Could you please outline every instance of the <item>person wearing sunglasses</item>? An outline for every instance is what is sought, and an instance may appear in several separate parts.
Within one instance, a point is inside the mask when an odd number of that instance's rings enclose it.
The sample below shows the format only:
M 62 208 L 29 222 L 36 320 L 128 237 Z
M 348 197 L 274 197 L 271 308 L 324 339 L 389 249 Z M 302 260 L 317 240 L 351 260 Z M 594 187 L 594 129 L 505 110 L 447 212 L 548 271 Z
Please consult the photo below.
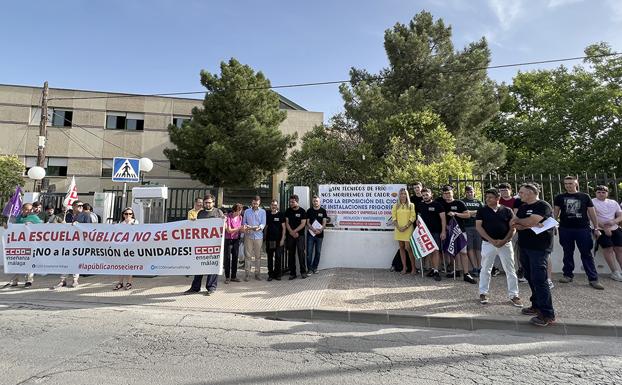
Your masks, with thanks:
M 136 219 L 132 208 L 127 206 L 122 212 L 122 218 L 119 224 L 128 225 L 135 225 L 139 223 Z M 126 290 L 132 290 L 132 275 L 126 275 L 124 276 L 119 276 L 117 284 L 114 286 L 113 290 L 119 290 L 123 288 Z

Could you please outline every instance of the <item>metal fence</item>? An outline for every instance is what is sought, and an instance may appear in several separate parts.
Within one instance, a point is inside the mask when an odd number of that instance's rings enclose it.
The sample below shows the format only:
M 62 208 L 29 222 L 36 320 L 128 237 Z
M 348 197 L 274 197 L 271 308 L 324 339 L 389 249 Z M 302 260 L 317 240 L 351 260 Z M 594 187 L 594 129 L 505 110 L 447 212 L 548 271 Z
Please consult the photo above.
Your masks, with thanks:
M 483 193 L 487 188 L 496 187 L 501 183 L 507 183 L 511 185 L 513 193 L 516 193 L 523 183 L 534 182 L 540 186 L 541 193 L 540 198 L 553 204 L 553 200 L 556 195 L 565 192 L 563 182 L 566 175 L 558 174 L 532 174 L 528 175 L 522 174 L 487 174 L 489 175 L 449 177 L 448 184 L 452 185 L 457 193 L 457 197 L 462 197 L 464 194 L 464 188 L 468 185 L 473 186 L 477 194 L 483 199 Z M 622 177 L 619 177 L 614 174 L 589 174 L 586 173 L 577 175 L 579 183 L 579 190 L 588 194 L 593 197 L 596 186 L 601 185 L 608 186 L 610 192 L 609 197 L 615 200 L 620 201 Z

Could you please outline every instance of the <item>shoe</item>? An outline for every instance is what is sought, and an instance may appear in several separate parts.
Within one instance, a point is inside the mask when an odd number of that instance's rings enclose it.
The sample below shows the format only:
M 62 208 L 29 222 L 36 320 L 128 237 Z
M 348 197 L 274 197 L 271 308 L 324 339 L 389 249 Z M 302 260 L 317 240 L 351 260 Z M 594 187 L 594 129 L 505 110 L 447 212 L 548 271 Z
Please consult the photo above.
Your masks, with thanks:
M 597 290 L 604 290 L 604 286 L 598 281 L 591 281 L 589 284 L 591 287 Z
M 232 278 L 231 277 L 230 282 L 241 282 L 241 281 L 240 279 L 236 277 L 237 278 Z
M 468 273 L 466 274 L 465 274 L 463 279 L 464 281 L 472 284 L 476 284 L 478 282 Z
M 294 276 L 289 276 L 289 280 L 293 280 L 297 278 L 297 276 L 293 275 Z
M 77 288 L 79 285 L 79 281 L 76 279 L 75 278 L 70 286 L 72 288 Z
M 435 281 L 441 281 L 441 277 L 439 272 L 438 271 L 434 271 L 432 276 Z
M 318 273 L 317 269 L 313 269 L 312 272 L 314 274 L 318 274 Z
M 224 282 L 225 284 L 229 284 L 230 280 L 229 278 L 226 278 Z
M 433 277 L 435 273 L 435 271 L 436 270 L 430 269 L 428 273 L 427 272 L 426 277 Z
M 521 283 L 526 283 L 527 281 L 527 279 L 523 277 L 518 277 L 518 282 Z
M 206 293 L 207 296 L 212 295 L 215 293 L 215 290 L 208 290 Z
M 115 291 L 119 290 L 123 288 L 123 284 L 122 282 L 118 282 L 113 289 L 113 291 Z
M 555 287 L 553 281 L 551 279 L 547 279 L 547 282 L 549 286 L 550 291 L 551 290 Z
M 270 275 L 267 279 L 267 281 L 272 281 L 273 279 Z
M 281 281 L 281 277 L 280 276 L 276 276 L 275 278 L 274 276 L 274 280 Z
M 132 283 L 128 283 L 130 282 L 126 283 L 125 288 L 125 290 L 131 290 L 132 288 Z
M 454 276 L 454 272 L 449 272 L 446 274 L 446 278 L 453 278 Z M 456 271 L 455 273 L 455 277 L 458 278 L 462 277 L 461 276 L 461 272 L 460 271 Z
M 309 276 L 305 273 L 303 274 L 301 274 L 301 278 L 304 279 L 308 277 Z
M 29 288 L 32 287 L 32 282 L 26 282 L 24 286 L 25 288 Z
M 572 277 L 562 276 L 564 277 L 560 278 L 558 282 L 563 283 L 569 283 L 573 281 L 573 278 Z
M 494 277 L 498 276 L 500 274 L 500 270 L 497 268 L 493 266 L 492 270 L 491 271 L 491 276 Z
M 259 274 L 255 274 L 254 278 L 256 279 L 254 280 L 261 281 L 262 279 Z
M 196 294 L 200 292 L 199 290 L 187 289 L 189 290 L 184 291 L 183 294 L 188 295 L 192 294 Z
M 479 299 L 480 297 L 480 303 L 483 304 L 487 304 L 489 303 L 489 299 L 488 295 L 484 294 L 480 294 Z
M 60 281 L 59 283 L 54 286 L 50 287 L 50 290 L 53 290 L 68 286 L 67 285 L 66 282 L 67 281 Z
M 246 274 L 244 280 L 244 282 L 249 282 L 250 279 L 248 274 Z
M 518 297 L 514 297 L 509 300 L 511 301 L 513 306 L 522 308 L 524 306 L 522 300 Z
M 473 269 L 468 273 L 472 274 L 470 275 L 474 277 L 479 277 L 479 271 L 477 269 Z
M 521 313 L 523 315 L 534 316 L 538 316 L 539 314 L 538 310 L 536 309 L 532 306 L 526 308 L 524 307 L 522 308 Z
M 545 327 L 550 325 L 554 323 L 556 319 L 552 318 L 548 318 L 540 316 L 536 316 L 536 317 L 531 318 L 529 322 L 533 325 L 538 326 Z
M 9 286 L 12 287 L 16 287 L 18 286 L 18 282 L 11 282 Z
M 610 278 L 613 280 L 620 282 L 622 282 L 622 272 L 618 271 L 614 271 L 616 272 L 611 273 Z

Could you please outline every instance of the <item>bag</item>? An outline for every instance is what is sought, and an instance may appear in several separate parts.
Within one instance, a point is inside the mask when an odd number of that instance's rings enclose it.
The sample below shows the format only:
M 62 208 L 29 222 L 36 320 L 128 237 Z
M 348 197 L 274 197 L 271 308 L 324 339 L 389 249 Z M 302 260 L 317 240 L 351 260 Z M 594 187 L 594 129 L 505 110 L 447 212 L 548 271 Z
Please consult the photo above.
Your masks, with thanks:
M 395 255 L 393 259 L 391 267 L 392 271 L 400 272 L 403 270 L 403 266 L 399 250 L 398 250 Z M 407 270 L 405 271 L 410 272 L 412 271 L 411 261 L 410 263 L 410 258 L 407 257 L 406 260 Z

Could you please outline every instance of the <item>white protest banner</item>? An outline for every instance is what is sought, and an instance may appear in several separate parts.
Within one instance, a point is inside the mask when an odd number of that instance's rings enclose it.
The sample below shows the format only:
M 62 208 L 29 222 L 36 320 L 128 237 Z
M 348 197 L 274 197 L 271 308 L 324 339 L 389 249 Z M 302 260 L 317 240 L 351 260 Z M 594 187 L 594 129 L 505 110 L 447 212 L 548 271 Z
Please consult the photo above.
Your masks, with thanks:
M 222 269 L 224 237 L 224 219 L 212 218 L 193 221 L 183 221 L 158 224 L 127 225 L 121 224 L 46 224 L 10 225 L 3 235 L 2 240 L 5 273 L 63 274 L 61 273 L 117 275 L 172 275 L 221 274 Z
M 421 259 L 425 257 L 429 254 L 436 250 L 439 250 L 439 247 L 436 243 L 433 237 L 422 218 L 418 216 L 416 223 L 415 230 L 414 230 L 410 240 L 410 244 L 416 259 Z
M 331 222 L 335 227 L 358 228 L 393 229 L 393 225 L 390 223 L 392 206 L 397 202 L 399 195 L 399 190 L 407 186 L 403 184 L 360 184 L 358 185 L 319 185 L 319 195 L 322 207 L 326 209 Z

